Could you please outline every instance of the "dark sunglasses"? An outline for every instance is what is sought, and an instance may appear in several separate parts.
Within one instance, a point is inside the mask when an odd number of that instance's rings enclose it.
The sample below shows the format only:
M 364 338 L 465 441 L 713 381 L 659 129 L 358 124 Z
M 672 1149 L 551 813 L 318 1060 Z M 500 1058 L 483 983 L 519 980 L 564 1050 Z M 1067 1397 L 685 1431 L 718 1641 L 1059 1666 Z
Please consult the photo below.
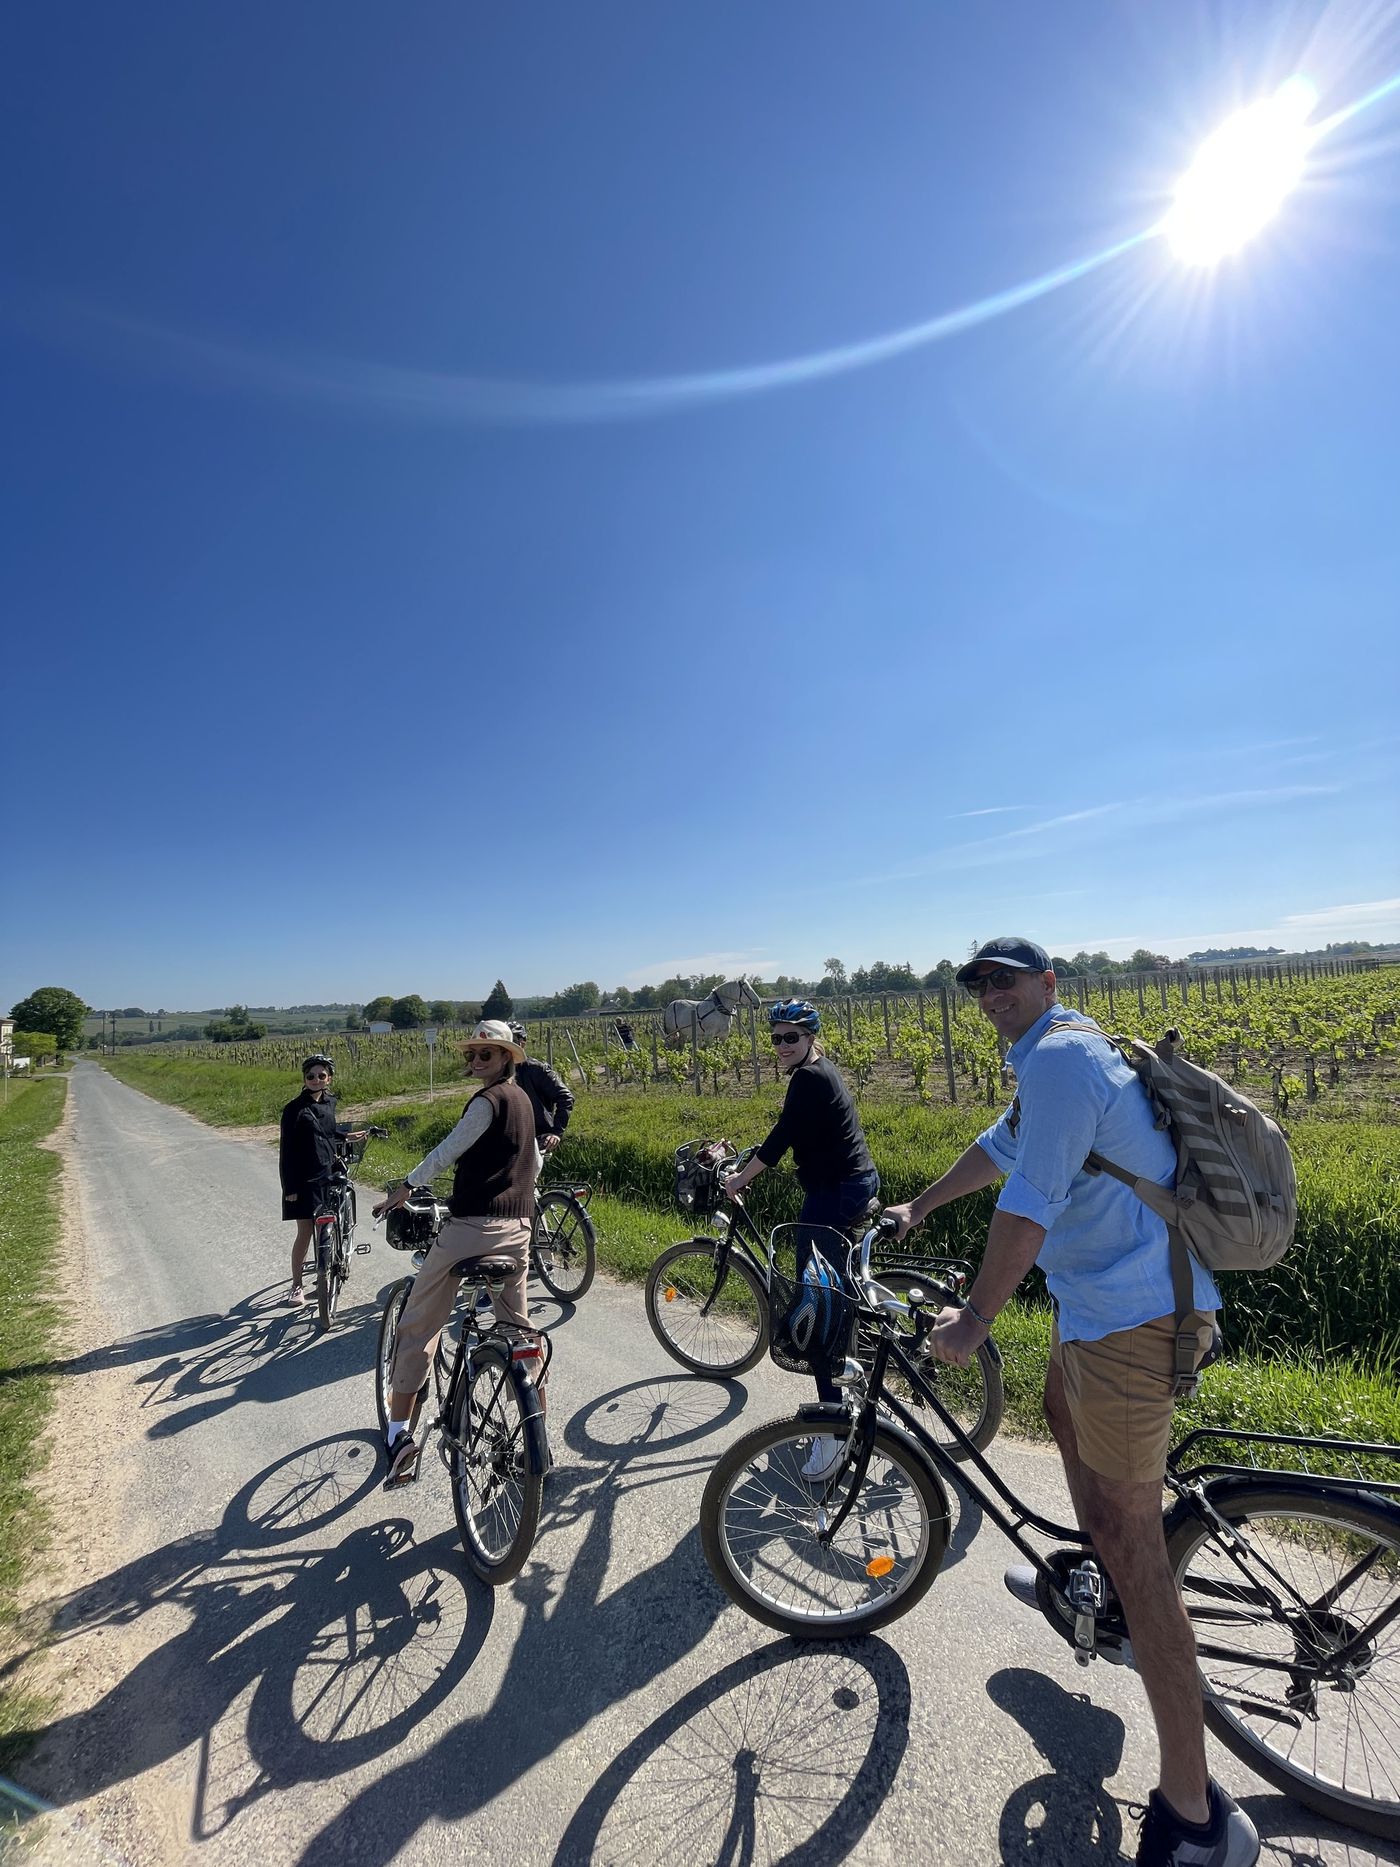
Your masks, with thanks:
M 780 1033 L 774 1032 L 770 1040 L 773 1046 L 779 1046 L 794 1045 L 800 1042 L 806 1034 L 801 1032 L 789 1033 Z
M 999 968 L 985 975 L 980 975 L 966 982 L 966 990 L 974 997 L 982 997 L 989 987 L 1000 991 L 1009 989 L 1028 975 L 1025 971 Z
M 467 1048 L 464 1053 L 465 1059 L 469 1064 L 476 1061 L 493 1062 L 497 1054 L 495 1049 L 491 1047 L 477 1049 Z
M 323 1071 L 309 1072 L 304 1079 L 307 1081 L 321 1081 L 330 1080 L 330 1076 L 329 1072 Z

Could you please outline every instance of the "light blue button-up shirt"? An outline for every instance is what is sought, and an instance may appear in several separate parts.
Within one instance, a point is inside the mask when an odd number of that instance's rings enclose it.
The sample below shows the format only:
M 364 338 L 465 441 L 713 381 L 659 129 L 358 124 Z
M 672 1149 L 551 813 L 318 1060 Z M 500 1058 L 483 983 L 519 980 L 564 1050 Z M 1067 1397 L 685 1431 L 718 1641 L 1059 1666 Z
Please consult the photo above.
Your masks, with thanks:
M 1080 1014 L 1055 1004 L 1007 1052 L 1018 1081 L 1021 1122 L 1013 1135 L 1009 1108 L 978 1142 L 1007 1177 L 997 1201 L 998 1209 L 1030 1219 L 1047 1230 L 1037 1259 L 1057 1304 L 1061 1340 L 1092 1340 L 1175 1312 L 1166 1224 L 1126 1187 L 1109 1175 L 1084 1172 L 1084 1161 L 1091 1151 L 1163 1186 L 1173 1183 L 1176 1149 L 1165 1131 L 1156 1129 L 1149 1099 L 1131 1068 Z M 1193 1259 L 1195 1307 L 1217 1309 L 1220 1295 L 1209 1273 Z M 1082 1023 L 1085 1032 L 1061 1031 L 1042 1042 L 1051 1021 Z

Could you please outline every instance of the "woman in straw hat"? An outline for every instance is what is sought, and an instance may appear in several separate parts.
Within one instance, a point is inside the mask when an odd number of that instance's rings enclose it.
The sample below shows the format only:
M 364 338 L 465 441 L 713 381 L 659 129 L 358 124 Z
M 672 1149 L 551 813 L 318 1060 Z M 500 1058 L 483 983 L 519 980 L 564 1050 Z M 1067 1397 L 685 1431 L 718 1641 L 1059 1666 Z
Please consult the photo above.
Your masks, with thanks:
M 535 1181 L 540 1167 L 531 1100 L 513 1080 L 516 1066 L 526 1055 L 503 1020 L 480 1021 L 463 1049 L 469 1073 L 479 1087 L 451 1132 L 374 1211 L 376 1217 L 405 1203 L 415 1188 L 428 1185 L 439 1172 L 455 1167 L 448 1218 L 423 1262 L 398 1325 L 391 1377 L 392 1394 L 386 1448 L 389 1484 L 399 1483 L 415 1471 L 419 1450 L 406 1426 L 416 1394 L 426 1379 L 440 1333 L 452 1313 L 459 1281 L 452 1271 L 461 1261 L 486 1256 L 510 1260 L 515 1268 L 494 1302 L 498 1322 L 518 1329 L 529 1330 L 526 1289 Z

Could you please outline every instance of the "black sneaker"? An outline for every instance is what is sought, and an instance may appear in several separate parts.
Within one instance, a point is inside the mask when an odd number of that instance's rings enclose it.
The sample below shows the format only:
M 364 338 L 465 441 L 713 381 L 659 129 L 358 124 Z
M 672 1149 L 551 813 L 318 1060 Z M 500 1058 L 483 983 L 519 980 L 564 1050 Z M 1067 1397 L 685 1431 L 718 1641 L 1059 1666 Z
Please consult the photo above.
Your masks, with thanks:
M 1210 1783 L 1210 1820 L 1204 1824 L 1184 1823 L 1156 1789 L 1151 1792 L 1135 1859 L 1139 1867 L 1251 1867 L 1260 1857 L 1259 1836 L 1250 1818 L 1218 1784 Z
M 384 1484 L 386 1489 L 406 1482 L 415 1476 L 418 1457 L 418 1448 L 411 1433 L 405 1432 L 390 1444 L 386 1440 L 385 1453 L 388 1467 Z

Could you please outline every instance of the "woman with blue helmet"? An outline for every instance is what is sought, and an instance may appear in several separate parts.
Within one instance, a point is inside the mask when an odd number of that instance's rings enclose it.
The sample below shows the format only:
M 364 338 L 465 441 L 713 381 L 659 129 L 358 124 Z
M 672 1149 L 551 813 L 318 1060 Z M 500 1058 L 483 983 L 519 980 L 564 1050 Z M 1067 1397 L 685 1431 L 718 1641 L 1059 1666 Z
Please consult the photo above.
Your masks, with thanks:
M 850 1093 L 838 1070 L 824 1054 L 819 1042 L 820 1012 L 806 999 L 787 999 L 769 1009 L 770 1037 L 790 1081 L 779 1119 L 746 1166 L 726 1180 L 724 1192 L 733 1198 L 765 1169 L 776 1164 L 791 1149 L 804 1200 L 799 1217 L 800 1223 L 843 1230 L 857 1219 L 878 1193 L 879 1179 Z M 840 1443 L 827 1435 L 816 1438 L 802 1476 L 814 1479 L 822 1478 L 840 1457 Z M 838 1402 L 840 1392 L 828 1371 L 816 1373 L 819 1399 Z

